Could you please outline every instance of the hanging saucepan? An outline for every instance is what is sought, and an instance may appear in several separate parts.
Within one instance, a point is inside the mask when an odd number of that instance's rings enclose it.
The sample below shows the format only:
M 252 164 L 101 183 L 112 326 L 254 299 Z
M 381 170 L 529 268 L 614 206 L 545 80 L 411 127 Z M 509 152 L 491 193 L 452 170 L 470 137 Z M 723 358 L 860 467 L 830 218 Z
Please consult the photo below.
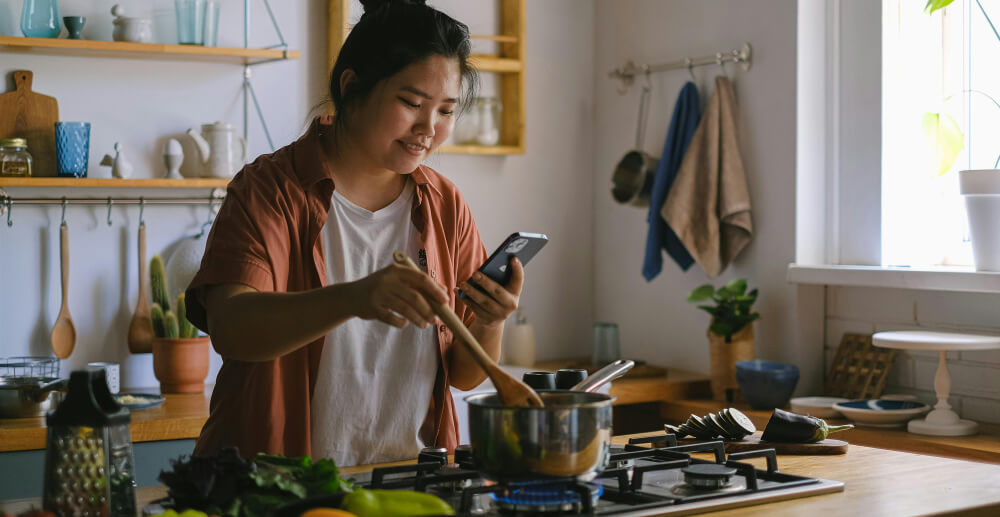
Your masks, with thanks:
M 613 174 L 611 190 L 613 198 L 619 203 L 635 206 L 648 206 L 658 161 L 658 159 L 646 153 L 642 149 L 647 116 L 646 110 L 651 88 L 647 84 L 642 87 L 640 98 L 640 103 L 635 148 L 624 155 L 616 167 Z
M 544 403 L 544 407 L 505 407 L 495 392 L 467 396 L 470 438 L 475 464 L 488 478 L 508 481 L 542 476 L 561 477 L 573 477 L 582 480 L 591 480 L 607 466 L 612 429 L 612 403 L 615 399 L 608 395 L 592 392 L 605 383 L 626 373 L 635 364 L 631 361 L 619 360 L 603 368 L 574 387 L 578 390 L 543 390 L 538 392 Z

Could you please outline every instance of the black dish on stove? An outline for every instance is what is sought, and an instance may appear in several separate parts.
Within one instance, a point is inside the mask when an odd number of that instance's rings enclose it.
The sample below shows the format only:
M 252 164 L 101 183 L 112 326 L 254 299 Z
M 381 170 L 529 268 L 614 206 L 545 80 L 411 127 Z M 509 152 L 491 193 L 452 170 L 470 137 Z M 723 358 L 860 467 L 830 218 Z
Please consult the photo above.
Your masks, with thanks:
M 608 469 L 592 482 L 580 482 L 573 478 L 545 478 L 496 483 L 485 480 L 476 469 L 468 445 L 457 449 L 457 463 L 448 464 L 439 451 L 428 450 L 420 456 L 416 464 L 375 469 L 369 473 L 351 476 L 357 484 L 366 488 L 419 490 L 434 494 L 449 503 L 461 515 L 567 515 L 666 514 L 672 510 L 696 513 L 720 506 L 732 507 L 763 503 L 773 498 L 799 497 L 842 490 L 842 483 L 786 474 L 778 471 L 775 451 L 770 449 L 726 455 L 722 441 L 677 446 L 674 434 L 632 439 L 625 447 L 613 446 Z M 293 510 L 299 513 L 279 512 L 278 516 L 297 515 L 309 507 L 336 506 L 337 498 L 332 496 L 323 501 L 301 501 Z M 758 469 L 751 464 L 739 461 L 755 457 L 766 459 L 766 469 Z M 695 452 L 710 453 L 715 457 L 711 461 L 691 457 Z

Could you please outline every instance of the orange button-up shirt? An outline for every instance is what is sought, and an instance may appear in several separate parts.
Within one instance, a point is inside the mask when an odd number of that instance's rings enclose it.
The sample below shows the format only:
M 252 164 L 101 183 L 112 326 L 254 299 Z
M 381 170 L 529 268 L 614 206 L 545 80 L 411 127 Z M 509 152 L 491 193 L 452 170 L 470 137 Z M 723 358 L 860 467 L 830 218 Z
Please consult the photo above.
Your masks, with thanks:
M 327 219 L 334 183 L 322 149 L 323 133 L 332 129 L 330 117 L 318 117 L 300 139 L 245 166 L 230 182 L 225 199 L 209 235 L 201 267 L 187 290 L 187 318 L 200 329 L 207 331 L 207 318 L 201 295 L 204 287 L 230 283 L 244 284 L 262 292 L 297 292 L 326 286 L 326 271 L 320 233 Z M 245 458 L 260 452 L 298 456 L 311 454 L 311 404 L 324 337 L 272 361 L 248 362 L 224 358 L 211 399 L 209 417 L 196 443 L 195 454 L 207 455 L 229 446 L 237 446 Z M 469 208 L 455 185 L 433 170 L 421 165 L 411 175 L 417 187 L 412 220 L 421 236 L 420 266 L 451 295 L 449 303 L 468 326 L 475 318 L 471 310 L 456 301 L 453 289 L 468 278 L 488 258 Z M 449 365 L 454 336 L 443 324 L 437 331 L 440 359 L 428 413 L 419 433 L 423 442 L 452 450 L 458 443 L 457 417 L 450 391 Z M 345 399 L 328 401 L 332 404 L 352 404 L 348 394 Z

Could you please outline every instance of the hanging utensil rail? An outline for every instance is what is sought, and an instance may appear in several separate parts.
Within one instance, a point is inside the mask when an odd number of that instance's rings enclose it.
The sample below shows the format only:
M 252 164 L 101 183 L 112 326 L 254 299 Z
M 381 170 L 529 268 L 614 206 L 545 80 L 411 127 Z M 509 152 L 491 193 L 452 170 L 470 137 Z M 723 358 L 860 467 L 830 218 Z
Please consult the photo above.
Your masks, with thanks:
M 106 206 L 109 210 L 109 221 L 111 207 L 115 205 L 207 205 L 211 207 L 221 202 L 225 197 L 225 191 L 221 189 L 213 189 L 209 196 L 195 197 L 119 197 L 115 196 L 99 197 L 76 197 L 64 196 L 56 198 L 14 197 L 8 195 L 4 190 L 0 188 L 0 216 L 6 216 L 8 228 L 13 225 L 12 212 L 15 205 L 77 205 Z
M 739 63 L 744 71 L 749 71 L 752 61 L 752 48 L 749 42 L 743 44 L 740 48 L 718 53 L 714 55 L 696 58 L 689 58 L 658 64 L 639 64 L 629 61 L 622 67 L 609 72 L 609 77 L 620 80 L 618 93 L 625 94 L 637 75 L 685 68 L 690 69 L 696 66 L 702 66 L 716 64 L 721 66 L 727 63 Z

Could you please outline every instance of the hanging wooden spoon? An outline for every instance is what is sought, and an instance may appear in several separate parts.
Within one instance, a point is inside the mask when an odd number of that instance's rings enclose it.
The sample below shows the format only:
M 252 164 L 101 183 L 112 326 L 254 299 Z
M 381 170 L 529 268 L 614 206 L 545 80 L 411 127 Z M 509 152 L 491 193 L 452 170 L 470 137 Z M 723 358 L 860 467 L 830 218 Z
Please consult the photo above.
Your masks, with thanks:
M 52 329 L 51 336 L 52 347 L 56 356 L 62 359 L 68 358 L 74 349 L 76 337 L 76 331 L 68 309 L 69 256 L 68 227 L 64 220 L 60 226 L 61 274 L 62 300 L 60 311 Z
M 127 339 L 128 348 L 131 353 L 150 353 L 152 349 L 153 332 L 150 309 L 147 297 L 147 284 L 148 280 L 146 254 L 146 231 L 144 222 L 140 221 L 138 233 L 139 286 L 138 299 L 128 332 Z
M 531 387 L 502 370 L 496 362 L 485 352 L 480 344 L 447 303 L 438 303 L 428 300 L 435 312 L 441 319 L 466 346 L 476 361 L 489 377 L 497 391 L 499 397 L 504 406 L 517 407 L 540 407 L 544 406 L 540 397 Z M 410 268 L 417 271 L 421 271 L 411 259 L 400 251 L 394 251 L 393 258 L 396 263 Z

